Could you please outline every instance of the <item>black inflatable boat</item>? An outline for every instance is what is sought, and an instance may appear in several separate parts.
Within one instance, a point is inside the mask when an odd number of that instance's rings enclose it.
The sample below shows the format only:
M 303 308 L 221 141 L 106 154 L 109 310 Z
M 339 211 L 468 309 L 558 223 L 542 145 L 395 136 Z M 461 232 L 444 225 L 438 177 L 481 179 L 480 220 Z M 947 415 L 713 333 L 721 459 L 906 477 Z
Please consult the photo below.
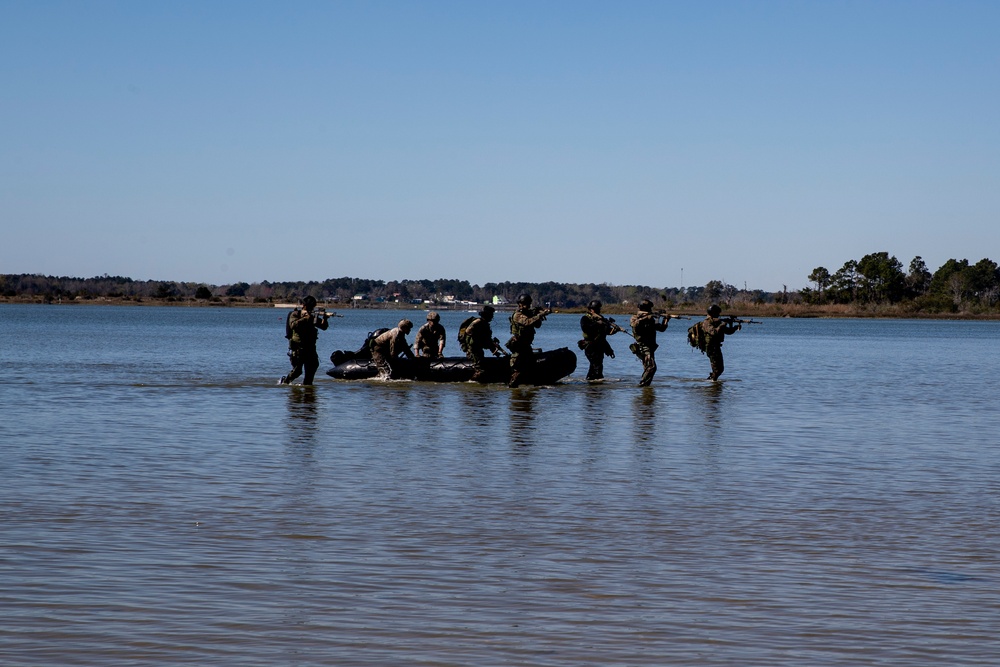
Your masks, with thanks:
M 396 374 L 401 379 L 437 382 L 463 382 L 471 380 L 474 372 L 471 360 L 464 357 L 447 357 L 436 359 L 419 357 L 414 359 L 400 358 L 396 363 Z M 577 362 L 576 354 L 565 347 L 554 350 L 537 352 L 535 369 L 524 378 L 524 384 L 543 385 L 554 384 L 574 372 Z M 334 366 L 326 374 L 334 378 L 351 380 L 376 378 L 379 374 L 376 365 L 364 351 L 355 352 L 338 350 L 330 356 Z M 487 383 L 508 383 L 510 376 L 509 359 L 489 356 L 484 359 L 484 374 L 480 381 Z

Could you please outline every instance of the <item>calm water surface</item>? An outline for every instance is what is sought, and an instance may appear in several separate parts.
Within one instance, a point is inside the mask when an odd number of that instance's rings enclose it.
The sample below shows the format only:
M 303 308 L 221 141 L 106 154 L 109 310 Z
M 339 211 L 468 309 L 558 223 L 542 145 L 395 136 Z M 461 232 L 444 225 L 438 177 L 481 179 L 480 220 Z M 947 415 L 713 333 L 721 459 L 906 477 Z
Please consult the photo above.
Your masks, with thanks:
M 662 334 L 654 386 L 636 388 L 641 367 L 618 334 L 603 386 L 585 384 L 586 359 L 562 385 L 542 388 L 335 381 L 322 375 L 313 389 L 274 386 L 287 367 L 282 310 L 0 306 L 0 664 L 7 665 L 796 665 L 1000 665 L 1000 450 L 1000 322 L 770 320 L 727 339 L 725 383 L 707 384 L 708 361 L 684 343 L 684 321 Z M 320 335 L 321 358 L 338 348 L 356 349 L 367 330 L 393 325 L 401 313 L 353 310 Z M 535 340 L 543 348 L 576 347 L 579 316 L 552 315 Z M 454 335 L 465 313 L 444 313 L 449 352 L 459 354 Z M 502 313 L 493 331 L 506 338 Z

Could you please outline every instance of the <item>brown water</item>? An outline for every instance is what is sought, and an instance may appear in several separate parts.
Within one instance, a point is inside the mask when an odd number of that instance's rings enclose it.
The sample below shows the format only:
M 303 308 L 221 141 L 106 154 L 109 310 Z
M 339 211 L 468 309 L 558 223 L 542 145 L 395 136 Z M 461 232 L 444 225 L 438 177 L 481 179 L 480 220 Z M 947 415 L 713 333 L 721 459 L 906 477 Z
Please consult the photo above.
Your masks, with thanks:
M 661 339 L 658 374 L 651 388 L 636 388 L 640 367 L 618 338 L 603 387 L 584 383 L 585 361 L 565 384 L 544 389 L 321 380 L 313 390 L 272 385 L 285 370 L 281 314 L 275 311 L 0 307 L 0 665 L 1000 665 L 999 417 L 1000 324 L 770 320 L 727 341 L 727 382 L 706 384 L 707 360 L 685 346 L 676 322 Z M 321 336 L 321 352 L 350 347 L 392 313 L 348 313 Z M 577 318 L 553 315 L 538 335 L 543 347 L 573 346 Z M 448 313 L 444 323 L 452 336 L 463 313 Z

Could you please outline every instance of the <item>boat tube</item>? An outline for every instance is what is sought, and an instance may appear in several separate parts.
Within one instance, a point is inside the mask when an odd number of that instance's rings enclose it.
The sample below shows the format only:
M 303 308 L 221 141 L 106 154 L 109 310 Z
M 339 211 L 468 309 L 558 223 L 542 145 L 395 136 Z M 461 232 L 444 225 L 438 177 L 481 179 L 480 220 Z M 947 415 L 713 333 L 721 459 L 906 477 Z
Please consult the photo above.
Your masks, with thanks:
M 473 361 L 465 357 L 446 357 L 433 359 L 426 357 L 407 358 L 403 357 L 394 362 L 396 377 L 411 380 L 437 382 L 461 382 L 470 381 L 474 373 Z M 535 368 L 525 376 L 523 384 L 542 385 L 554 384 L 575 371 L 577 362 L 576 353 L 566 348 L 536 352 Z M 376 378 L 380 372 L 365 347 L 355 352 L 338 350 L 331 355 L 332 368 L 327 371 L 327 375 L 336 379 L 354 380 Z M 485 383 L 508 383 L 511 375 L 509 359 L 505 357 L 485 357 L 483 365 L 483 375 L 479 381 Z

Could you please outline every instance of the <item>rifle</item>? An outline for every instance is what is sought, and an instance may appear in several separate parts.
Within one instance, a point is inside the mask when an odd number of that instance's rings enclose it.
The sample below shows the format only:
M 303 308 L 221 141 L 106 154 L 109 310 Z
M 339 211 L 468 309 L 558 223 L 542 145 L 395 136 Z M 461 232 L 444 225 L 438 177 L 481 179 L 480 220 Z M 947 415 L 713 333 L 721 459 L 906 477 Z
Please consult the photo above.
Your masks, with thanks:
M 736 316 L 723 316 L 719 318 L 726 321 L 730 324 L 762 324 L 763 322 L 750 319 L 743 319 Z
M 633 334 L 623 328 L 615 322 L 614 318 L 606 318 L 598 313 L 593 313 L 598 316 L 603 323 L 611 328 L 611 333 L 622 332 L 629 336 L 634 338 Z
M 692 318 L 689 316 L 679 315 L 668 313 L 664 311 L 652 311 L 652 314 L 659 317 L 664 317 L 669 321 L 670 319 L 689 320 Z
M 492 341 L 494 345 L 492 352 L 498 357 L 503 356 L 501 357 L 510 358 L 510 354 L 502 348 L 501 344 L 498 338 L 494 337 Z
M 336 312 L 327 313 L 325 308 L 318 308 L 318 307 L 314 309 L 314 314 L 321 317 L 331 318 L 332 317 L 344 317 Z

